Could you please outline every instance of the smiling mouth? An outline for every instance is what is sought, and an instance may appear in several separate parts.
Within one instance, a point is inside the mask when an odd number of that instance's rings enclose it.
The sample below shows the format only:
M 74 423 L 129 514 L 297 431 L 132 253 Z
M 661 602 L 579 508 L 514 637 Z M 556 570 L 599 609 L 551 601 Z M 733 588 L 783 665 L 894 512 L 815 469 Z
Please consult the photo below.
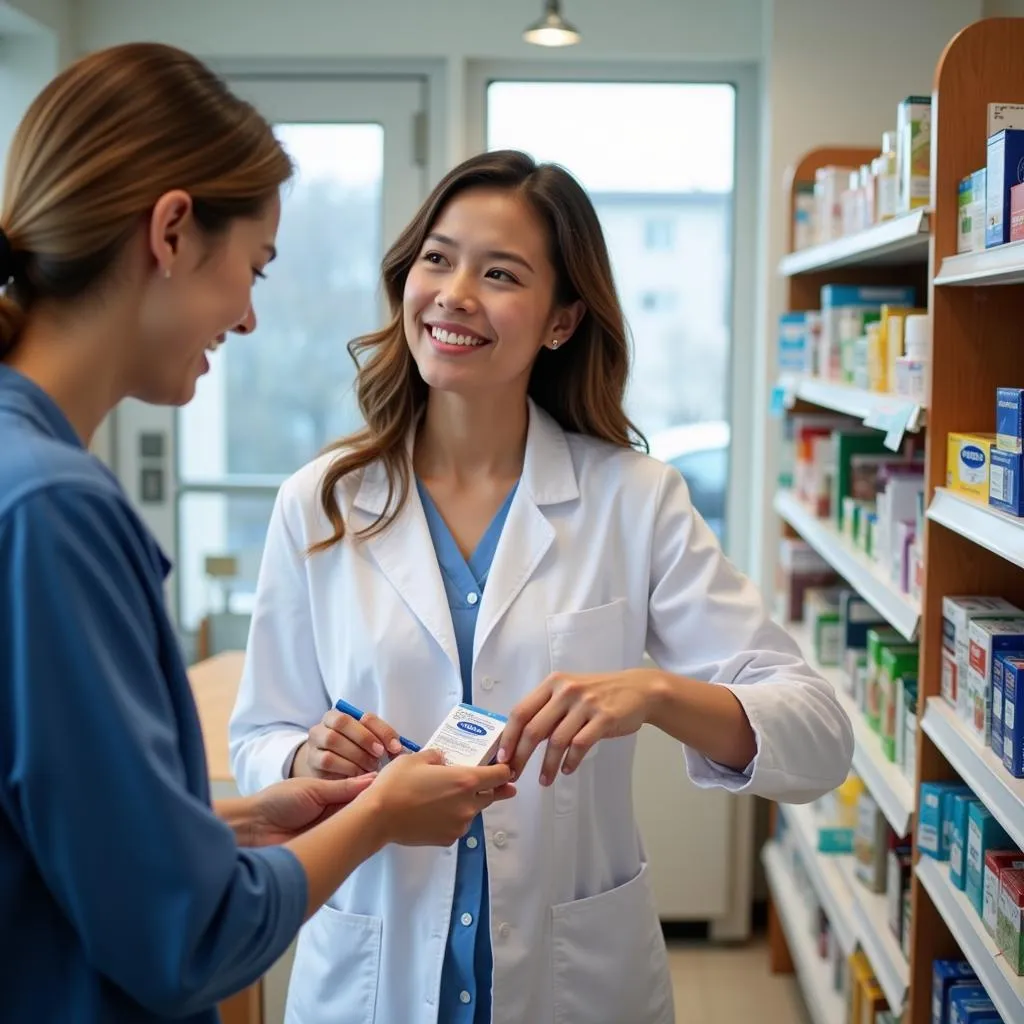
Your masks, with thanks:
M 432 339 L 441 346 L 463 348 L 478 348 L 490 344 L 489 340 L 470 333 L 459 333 L 436 326 L 426 325 L 428 331 Z

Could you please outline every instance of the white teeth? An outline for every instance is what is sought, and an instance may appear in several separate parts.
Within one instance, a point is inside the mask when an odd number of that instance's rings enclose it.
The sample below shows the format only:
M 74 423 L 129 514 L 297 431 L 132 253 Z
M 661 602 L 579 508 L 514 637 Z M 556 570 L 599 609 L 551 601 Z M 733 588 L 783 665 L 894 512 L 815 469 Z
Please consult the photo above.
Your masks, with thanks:
M 433 338 L 443 344 L 470 347 L 477 347 L 487 343 L 478 338 L 470 336 L 456 334 L 437 327 L 431 327 L 431 334 Z

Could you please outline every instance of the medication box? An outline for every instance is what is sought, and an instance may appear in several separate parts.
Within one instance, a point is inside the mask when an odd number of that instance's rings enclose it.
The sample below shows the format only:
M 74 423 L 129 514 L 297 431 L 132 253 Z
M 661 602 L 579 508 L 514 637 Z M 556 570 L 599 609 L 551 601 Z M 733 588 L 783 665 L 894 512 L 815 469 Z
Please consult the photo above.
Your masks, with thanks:
M 969 174 L 960 181 L 958 195 L 958 253 L 969 253 L 985 250 L 986 196 L 986 170 L 982 169 Z
M 991 850 L 986 854 L 983 887 L 984 891 L 983 902 L 983 922 L 988 932 L 994 939 L 997 931 L 998 909 L 1001 890 L 1001 875 L 1004 870 L 1017 870 L 1024 869 L 1024 853 L 1018 850 Z
M 946 810 L 947 798 L 953 794 L 970 792 L 968 788 L 961 783 L 943 782 L 927 782 L 921 784 L 917 830 L 917 843 L 919 851 L 941 861 L 948 860 L 949 854 L 949 830 L 946 826 Z
M 999 654 L 1016 653 L 1024 654 L 1024 618 L 1019 617 L 1010 619 L 976 620 L 971 622 L 969 630 L 969 651 L 966 684 L 961 693 L 964 700 L 957 705 L 963 713 L 965 723 L 979 743 L 986 747 L 990 745 L 992 699 L 992 669 L 994 660 Z
M 992 1016 L 995 1012 L 993 1004 L 987 994 L 976 995 L 960 992 L 954 992 L 950 1002 L 949 1024 L 992 1024 L 993 1018 L 1001 1024 L 1000 1018 Z
M 778 338 L 778 370 L 780 374 L 813 374 L 813 361 L 808 328 L 808 312 L 789 312 L 781 315 L 779 319 Z
M 1001 887 L 997 923 L 996 943 L 1002 952 L 1007 963 L 1018 976 L 1024 975 L 1024 942 L 1022 942 L 1022 930 L 1024 930 L 1024 870 L 1004 870 L 1001 874 Z
M 989 492 L 989 505 L 1008 514 L 1020 517 L 1024 515 L 1024 495 L 1022 495 L 1022 473 L 1024 473 L 1024 456 L 1019 452 L 1008 452 L 994 447 L 991 451 Z
M 1020 182 L 1020 169 L 1024 167 L 1024 130 L 1005 129 L 988 138 L 987 155 L 986 207 L 986 248 L 1007 243 L 1010 239 L 1010 189 Z
M 1002 661 L 1002 746 L 1001 757 L 1004 765 L 1014 778 L 1024 778 L 1024 658 L 1003 656 Z
M 965 892 L 980 918 L 983 912 L 984 894 L 984 867 L 986 854 L 991 850 L 1011 848 L 1012 844 L 1003 828 L 988 809 L 980 802 L 969 805 L 968 814 L 968 831 L 966 865 L 966 881 Z
M 977 982 L 975 971 L 966 960 L 937 960 L 933 962 L 932 979 L 931 1024 L 947 1024 L 947 1015 L 949 991 L 955 983 Z
M 958 707 L 958 690 L 967 673 L 969 649 L 969 626 L 973 620 L 1007 618 L 1022 614 L 1020 610 L 1002 598 L 958 596 L 943 597 L 943 642 L 942 695 L 953 707 Z
M 999 387 L 997 391 L 996 402 L 996 438 L 997 448 L 1011 452 L 1021 452 L 1024 448 L 1024 388 Z
M 989 474 L 991 450 L 995 446 L 996 434 L 950 433 L 948 437 L 946 487 L 986 504 L 989 497 Z
M 961 892 L 966 888 L 966 854 L 968 842 L 968 817 L 970 807 L 975 803 L 980 803 L 972 792 L 952 794 L 949 802 L 951 821 L 950 860 L 950 880 Z
M 991 674 L 991 686 L 990 739 L 989 746 L 1001 761 L 1003 756 L 1004 683 L 1003 679 L 1007 655 L 999 654 L 994 659 Z
M 929 205 L 930 197 L 931 97 L 912 96 L 899 103 L 897 115 L 897 213 L 905 213 L 916 207 Z
M 497 754 L 499 742 L 507 719 L 503 716 L 469 704 L 458 704 L 451 710 L 423 749 L 434 749 L 442 752 L 446 765 L 481 766 L 489 764 Z
M 1013 186 L 1010 190 L 1010 226 L 1009 241 L 1014 242 L 1024 239 L 1024 185 L 1019 184 Z

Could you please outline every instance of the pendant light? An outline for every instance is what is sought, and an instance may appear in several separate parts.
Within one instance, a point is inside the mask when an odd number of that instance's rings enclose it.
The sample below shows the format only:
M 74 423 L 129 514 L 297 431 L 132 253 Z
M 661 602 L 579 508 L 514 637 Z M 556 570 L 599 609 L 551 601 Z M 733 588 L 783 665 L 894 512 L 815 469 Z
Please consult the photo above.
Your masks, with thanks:
M 549 47 L 569 46 L 578 43 L 581 37 L 577 29 L 562 17 L 559 0 L 545 0 L 544 15 L 525 30 L 523 38 L 528 42 L 537 45 Z

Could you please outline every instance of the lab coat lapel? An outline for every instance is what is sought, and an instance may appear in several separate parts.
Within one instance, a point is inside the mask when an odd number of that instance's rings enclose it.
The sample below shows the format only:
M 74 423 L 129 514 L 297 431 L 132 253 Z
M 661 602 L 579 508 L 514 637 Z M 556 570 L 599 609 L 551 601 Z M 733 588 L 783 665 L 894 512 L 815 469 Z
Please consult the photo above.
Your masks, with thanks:
M 387 529 L 363 541 L 387 579 L 413 613 L 430 633 L 458 672 L 459 660 L 454 628 L 441 573 L 418 492 L 413 483 L 404 506 Z M 359 529 L 365 527 L 383 511 L 387 504 L 388 486 L 383 464 L 378 462 L 366 468 L 354 505 L 361 513 L 370 513 L 359 524 Z
M 509 510 L 484 590 L 474 640 L 474 661 L 491 633 L 534 574 L 555 540 L 556 532 L 544 511 L 545 507 L 579 499 L 579 492 L 570 450 L 564 432 L 554 420 L 531 401 L 529 405 L 529 422 L 526 451 L 522 478 Z

